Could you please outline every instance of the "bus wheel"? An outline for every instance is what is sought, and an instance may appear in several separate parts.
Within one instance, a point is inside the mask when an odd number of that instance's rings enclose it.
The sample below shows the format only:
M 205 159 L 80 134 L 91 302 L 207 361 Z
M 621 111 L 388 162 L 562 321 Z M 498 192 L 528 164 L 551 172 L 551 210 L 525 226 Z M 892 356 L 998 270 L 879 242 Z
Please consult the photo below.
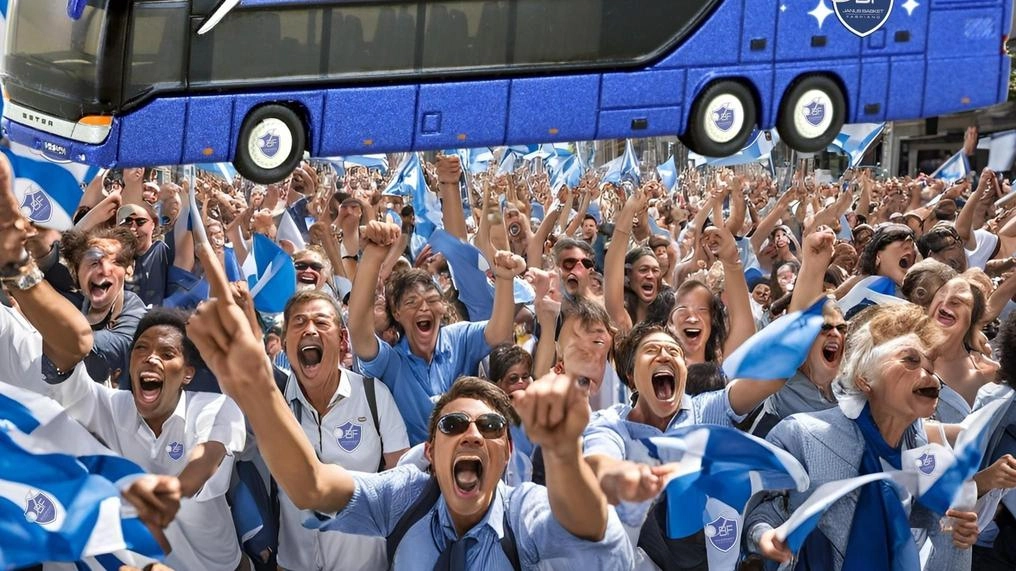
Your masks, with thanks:
M 710 84 L 697 98 L 691 109 L 687 128 L 681 139 L 692 151 L 710 157 L 726 157 L 736 153 L 746 146 L 756 123 L 756 111 L 753 97 L 749 88 L 743 84 L 735 81 L 725 80 Z
M 248 114 L 241 128 L 234 163 L 238 173 L 245 178 L 259 184 L 270 184 L 280 181 L 289 176 L 302 160 L 305 146 L 305 128 L 299 116 L 291 109 L 285 106 L 272 104 L 259 107 Z
M 794 82 L 782 99 L 777 126 L 781 138 L 792 148 L 802 152 L 817 152 L 825 149 L 836 137 L 844 124 L 846 113 L 846 105 L 845 98 L 838 84 L 831 78 L 821 75 L 811 75 L 800 78 Z

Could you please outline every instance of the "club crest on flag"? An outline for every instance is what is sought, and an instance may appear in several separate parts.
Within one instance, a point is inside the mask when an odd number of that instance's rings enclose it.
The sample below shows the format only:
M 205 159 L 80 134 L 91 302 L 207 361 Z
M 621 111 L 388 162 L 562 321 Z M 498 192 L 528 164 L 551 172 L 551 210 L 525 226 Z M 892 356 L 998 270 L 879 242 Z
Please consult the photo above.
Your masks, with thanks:
M 280 138 L 273 129 L 267 132 L 261 137 L 257 139 L 257 143 L 260 150 L 266 157 L 273 158 L 278 153 L 280 146 Z
M 721 551 L 726 552 L 732 548 L 738 540 L 737 521 L 720 516 L 713 521 L 708 523 L 704 528 L 704 534 L 713 546 Z
M 174 460 L 179 460 L 183 456 L 184 448 L 182 443 L 177 442 L 173 442 L 166 446 L 166 451 L 170 458 Z
M 48 197 L 36 185 L 31 185 L 20 206 L 23 215 L 35 222 L 42 223 L 48 222 L 52 217 L 53 212 L 52 205 Z
M 924 453 L 918 459 L 918 468 L 921 473 L 926 475 L 930 475 L 934 472 L 936 465 L 936 460 L 934 454 Z
M 817 99 L 814 99 L 811 103 L 804 105 L 802 111 L 807 122 L 813 126 L 817 126 L 821 124 L 825 118 L 826 114 L 826 105 Z
M 730 104 L 724 104 L 713 113 L 713 122 L 721 131 L 728 131 L 733 126 L 735 117 L 735 111 L 731 108 Z
M 347 452 L 353 452 L 359 445 L 362 438 L 362 425 L 350 421 L 334 429 L 334 435 L 340 447 Z
M 55 502 L 48 496 L 42 492 L 34 490 L 29 490 L 26 499 L 25 517 L 27 521 L 39 524 L 44 527 L 55 522 L 57 518 L 58 512 Z
M 833 9 L 840 22 L 851 32 L 860 37 L 865 37 L 875 32 L 886 23 L 891 13 L 895 0 L 833 0 Z

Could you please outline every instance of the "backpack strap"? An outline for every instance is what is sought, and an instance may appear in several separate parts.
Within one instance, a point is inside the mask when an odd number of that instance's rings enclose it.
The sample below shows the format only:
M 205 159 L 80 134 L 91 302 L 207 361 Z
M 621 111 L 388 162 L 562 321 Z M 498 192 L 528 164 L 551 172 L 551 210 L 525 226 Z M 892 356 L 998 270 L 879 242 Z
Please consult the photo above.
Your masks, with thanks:
M 503 519 L 503 530 L 504 534 L 500 541 L 501 548 L 511 564 L 514 571 L 521 571 L 521 566 L 514 532 L 511 527 L 509 521 L 509 504 L 506 502 Z
M 375 379 L 372 377 L 363 377 L 364 388 L 367 401 L 372 417 L 373 423 L 379 439 L 381 455 L 377 472 L 381 472 L 385 469 L 384 448 L 383 439 L 380 428 L 378 411 L 375 388 Z
M 426 515 L 436 503 L 440 496 L 440 491 L 436 478 L 431 477 L 423 491 L 418 498 L 403 515 L 396 524 L 392 531 L 386 538 L 386 550 L 390 569 L 392 567 L 395 553 L 401 541 L 410 528 Z

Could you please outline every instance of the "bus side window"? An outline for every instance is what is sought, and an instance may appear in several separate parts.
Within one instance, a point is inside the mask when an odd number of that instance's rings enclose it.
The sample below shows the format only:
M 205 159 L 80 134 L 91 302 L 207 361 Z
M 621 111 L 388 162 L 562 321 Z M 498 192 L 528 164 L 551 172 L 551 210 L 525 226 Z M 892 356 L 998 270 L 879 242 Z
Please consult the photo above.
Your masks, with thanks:
M 186 2 L 169 3 L 138 3 L 133 10 L 134 20 L 133 32 L 130 43 L 128 89 L 125 100 L 141 94 L 151 88 L 166 88 L 179 86 L 183 83 L 184 69 L 183 51 L 178 47 L 186 42 L 188 16 Z

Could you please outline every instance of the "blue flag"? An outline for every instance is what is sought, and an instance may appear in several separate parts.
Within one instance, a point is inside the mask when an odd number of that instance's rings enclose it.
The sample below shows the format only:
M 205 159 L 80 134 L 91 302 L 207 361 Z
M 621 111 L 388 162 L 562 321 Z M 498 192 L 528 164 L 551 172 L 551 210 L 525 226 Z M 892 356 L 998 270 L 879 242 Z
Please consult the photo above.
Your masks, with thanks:
M 692 425 L 668 430 L 663 436 L 641 439 L 632 444 L 632 459 L 638 461 L 649 460 L 658 463 L 679 463 L 678 473 L 667 483 L 667 535 L 672 538 L 686 537 L 704 528 L 703 516 L 708 498 L 713 498 L 741 512 L 751 495 L 762 489 L 796 489 L 803 492 L 809 485 L 809 478 L 802 465 L 787 452 L 761 439 L 730 427 L 710 425 Z
M 255 308 L 259 311 L 271 313 L 278 313 L 283 311 L 286 303 L 296 291 L 296 273 L 292 258 L 268 237 L 261 234 L 255 234 L 251 251 L 248 257 L 253 258 L 254 274 L 248 273 L 247 278 Z M 245 267 L 249 273 L 251 266 L 246 262 Z
M 832 143 L 833 147 L 848 155 L 850 167 L 855 167 L 860 164 L 869 148 L 881 139 L 886 123 L 862 123 L 845 125 Z
M 206 163 L 193 165 L 198 169 L 212 174 L 221 178 L 230 183 L 233 181 L 237 174 L 235 167 L 231 163 L 221 162 L 219 163 Z
M 9 568 L 24 566 L 44 561 L 72 562 L 130 549 L 146 557 L 162 557 L 162 551 L 142 522 L 124 509 L 119 491 L 144 472 L 133 463 L 112 453 L 65 413 L 60 405 L 45 397 L 5 384 L 0 384 L 0 567 Z
M 905 301 L 895 295 L 896 285 L 891 278 L 884 276 L 870 276 L 861 280 L 842 298 L 838 300 L 837 304 L 843 312 L 845 317 L 849 319 L 858 312 L 868 306 L 898 303 Z
M 823 296 L 808 308 L 782 316 L 750 337 L 730 355 L 724 359 L 722 367 L 725 374 L 730 378 L 767 379 L 790 378 L 805 360 L 824 323 L 823 310 L 828 298 Z
M 777 131 L 758 131 L 747 146 L 729 157 L 705 157 L 692 152 L 689 153 L 689 160 L 694 161 L 696 167 L 705 165 L 715 167 L 733 166 L 758 162 L 769 162 L 772 150 L 780 140 Z
M 667 161 L 657 167 L 657 172 L 661 178 L 661 183 L 667 192 L 671 192 L 677 183 L 678 179 L 678 172 L 674 156 L 671 156 Z
M 616 185 L 624 181 L 629 181 L 637 185 L 640 185 L 640 174 L 639 163 L 631 139 L 626 141 L 625 150 L 623 154 L 615 159 L 607 163 L 607 171 L 602 180 Z
M 953 182 L 967 176 L 970 171 L 969 162 L 963 150 L 960 150 L 950 158 L 931 174 L 932 177 L 944 180 L 948 182 Z
M 355 166 L 360 166 L 372 169 L 377 169 L 383 173 L 387 173 L 389 167 L 387 155 L 383 154 L 372 154 L 368 155 L 356 155 L 343 157 L 343 165 L 346 170 Z

